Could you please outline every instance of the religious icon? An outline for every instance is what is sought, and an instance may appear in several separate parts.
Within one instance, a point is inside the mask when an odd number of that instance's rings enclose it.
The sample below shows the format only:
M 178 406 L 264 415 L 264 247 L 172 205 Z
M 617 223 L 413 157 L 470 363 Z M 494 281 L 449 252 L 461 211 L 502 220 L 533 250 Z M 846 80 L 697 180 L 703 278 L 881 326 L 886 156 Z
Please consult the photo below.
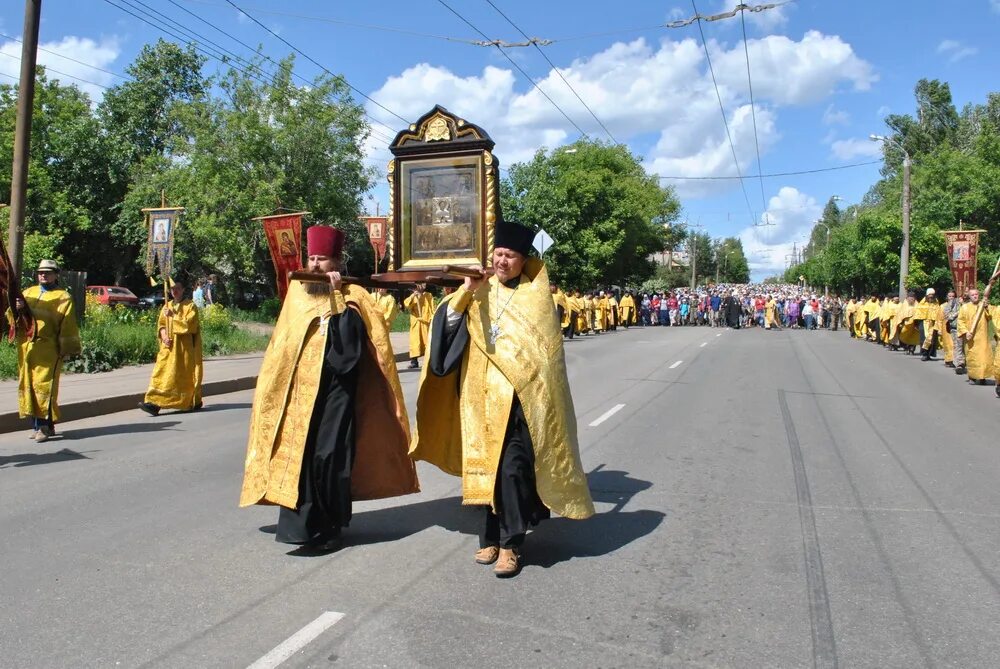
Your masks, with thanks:
M 284 229 L 277 231 L 278 235 L 278 239 L 279 255 L 285 257 L 294 257 L 297 253 L 296 247 L 290 230 Z
M 369 231 L 369 235 L 371 239 L 381 239 L 383 235 L 382 234 L 382 224 L 380 223 L 374 222 L 370 224 Z
M 153 241 L 158 243 L 161 242 L 166 242 L 169 240 L 170 222 L 170 218 L 153 218 Z
M 954 241 L 953 246 L 952 261 L 968 261 L 970 258 L 970 245 L 968 241 Z

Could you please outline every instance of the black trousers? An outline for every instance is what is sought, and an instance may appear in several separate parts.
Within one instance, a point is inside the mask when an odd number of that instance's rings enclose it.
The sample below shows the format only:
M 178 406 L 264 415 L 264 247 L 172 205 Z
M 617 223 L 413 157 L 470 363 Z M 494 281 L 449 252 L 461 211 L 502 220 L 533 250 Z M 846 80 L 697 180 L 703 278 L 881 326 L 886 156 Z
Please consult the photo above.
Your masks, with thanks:
M 494 492 L 495 514 L 490 507 L 486 507 L 484 521 L 480 536 L 480 547 L 497 546 L 504 548 L 513 548 L 521 546 L 529 527 L 550 516 L 549 510 L 543 505 L 537 494 L 534 467 L 535 458 L 530 436 L 519 399 L 515 396 L 508 423 L 498 469 Z

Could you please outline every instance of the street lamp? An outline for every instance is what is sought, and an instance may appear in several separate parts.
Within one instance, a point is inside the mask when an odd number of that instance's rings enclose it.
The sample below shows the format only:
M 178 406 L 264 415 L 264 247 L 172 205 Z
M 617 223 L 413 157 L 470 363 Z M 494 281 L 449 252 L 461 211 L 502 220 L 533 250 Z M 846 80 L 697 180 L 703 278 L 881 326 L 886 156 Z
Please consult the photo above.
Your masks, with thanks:
M 902 220 L 903 239 L 900 257 L 900 268 L 898 292 L 901 302 L 905 300 L 906 292 L 906 281 L 908 274 L 910 235 L 910 182 L 911 160 L 910 156 L 901 143 L 890 137 L 871 134 L 870 140 L 891 144 L 904 153 L 903 169 L 903 187 Z

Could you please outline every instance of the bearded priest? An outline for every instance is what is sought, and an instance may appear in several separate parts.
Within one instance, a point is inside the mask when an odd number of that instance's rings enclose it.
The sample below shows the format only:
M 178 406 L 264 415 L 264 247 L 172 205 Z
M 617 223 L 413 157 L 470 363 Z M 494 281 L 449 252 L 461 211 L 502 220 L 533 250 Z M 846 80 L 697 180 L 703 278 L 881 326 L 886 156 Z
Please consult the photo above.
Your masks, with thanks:
M 534 231 L 513 222 L 497 221 L 492 277 L 470 278 L 437 308 L 432 322 L 428 360 L 421 377 L 417 403 L 417 427 L 409 450 L 413 459 L 429 461 L 447 473 L 462 477 L 463 504 L 485 506 L 476 563 L 495 564 L 494 572 L 497 577 L 515 577 L 522 565 L 521 547 L 529 527 L 550 516 L 550 510 L 570 519 L 586 519 L 595 512 L 579 453 L 576 419 L 569 387 L 560 328 L 544 264 L 529 256 Z
M 280 505 L 276 541 L 329 551 L 341 546 L 341 530 L 350 524 L 353 500 L 381 499 L 420 491 L 413 462 L 408 458 L 409 424 L 383 314 L 369 293 L 359 286 L 343 284 L 340 274 L 344 232 L 328 226 L 313 226 L 307 229 L 308 270 L 323 282 L 291 282 L 259 374 L 253 406 L 240 507 L 256 504 Z

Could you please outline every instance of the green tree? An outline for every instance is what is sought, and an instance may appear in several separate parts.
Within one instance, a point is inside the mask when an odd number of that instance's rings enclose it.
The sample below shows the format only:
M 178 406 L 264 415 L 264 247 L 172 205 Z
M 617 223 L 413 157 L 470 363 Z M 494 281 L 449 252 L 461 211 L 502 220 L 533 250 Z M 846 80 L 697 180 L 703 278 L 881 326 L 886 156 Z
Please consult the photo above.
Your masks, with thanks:
M 548 153 L 540 149 L 531 161 L 510 166 L 509 177 L 501 184 L 501 202 L 505 217 L 548 232 L 554 241 L 553 247 L 545 254 L 550 273 L 566 286 L 593 287 L 601 285 L 637 285 L 654 274 L 655 264 L 649 257 L 664 250 L 667 244 L 666 225 L 676 220 L 680 211 L 680 204 L 672 189 L 660 187 L 657 179 L 646 174 L 639 161 L 626 147 L 581 140 L 569 147 Z

